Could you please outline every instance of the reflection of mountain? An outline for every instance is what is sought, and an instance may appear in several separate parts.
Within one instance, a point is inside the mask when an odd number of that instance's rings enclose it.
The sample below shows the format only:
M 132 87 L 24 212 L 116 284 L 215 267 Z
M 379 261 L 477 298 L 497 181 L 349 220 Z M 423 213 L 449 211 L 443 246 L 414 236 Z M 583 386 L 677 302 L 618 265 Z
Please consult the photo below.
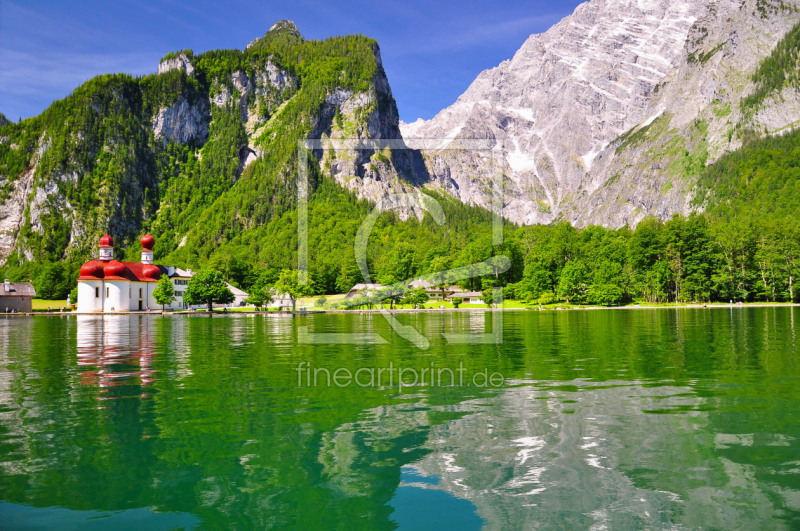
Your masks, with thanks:
M 510 388 L 497 397 L 474 404 L 479 412 L 434 428 L 425 447 L 432 452 L 411 467 L 419 476 L 439 478 L 437 485 L 427 487 L 441 489 L 475 504 L 480 514 L 492 529 L 574 528 L 610 529 L 696 527 L 729 529 L 758 527 L 760 522 L 777 521 L 799 508 L 793 491 L 759 480 L 760 471 L 750 455 L 738 463 L 719 451 L 727 445 L 748 444 L 738 436 L 716 432 L 719 413 L 703 411 L 708 402 L 688 387 L 574 381 L 552 386 Z M 765 434 L 764 445 L 790 446 L 784 436 Z M 755 452 L 773 452 L 763 447 Z M 786 448 L 787 460 L 792 449 Z
M 362 496 L 370 494 L 370 467 L 395 468 L 412 461 L 407 453 L 425 440 L 426 431 L 430 423 L 427 413 L 427 409 L 416 403 L 406 403 L 394 406 L 381 406 L 364 411 L 358 422 L 344 424 L 329 432 L 323 434 L 318 458 L 323 467 L 322 475 L 330 485 L 343 495 L 350 496 Z M 404 446 L 410 442 L 412 447 Z

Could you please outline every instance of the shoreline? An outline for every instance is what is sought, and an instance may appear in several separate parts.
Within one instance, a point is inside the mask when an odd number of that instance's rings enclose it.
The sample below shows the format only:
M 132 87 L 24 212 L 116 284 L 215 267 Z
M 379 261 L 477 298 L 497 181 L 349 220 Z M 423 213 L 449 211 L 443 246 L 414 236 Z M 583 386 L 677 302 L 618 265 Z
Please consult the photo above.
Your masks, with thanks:
M 6 313 L 0 314 L 7 317 L 37 316 L 42 317 L 87 316 L 140 316 L 144 315 L 163 316 L 190 316 L 195 315 L 214 316 L 261 315 L 290 316 L 297 315 L 342 314 L 380 314 L 385 313 L 396 314 L 409 313 L 484 312 L 500 311 L 505 312 L 534 312 L 620 310 L 663 310 L 686 309 L 722 309 L 800 307 L 800 303 L 770 303 L 757 302 L 753 303 L 717 303 L 705 304 L 695 303 L 675 305 L 661 305 L 591 306 L 582 306 L 531 308 L 460 308 L 388 309 L 329 310 L 281 311 L 233 310 L 229 311 L 216 310 L 211 312 L 207 311 L 159 311 L 99 312 L 50 312 L 44 311 L 24 313 Z

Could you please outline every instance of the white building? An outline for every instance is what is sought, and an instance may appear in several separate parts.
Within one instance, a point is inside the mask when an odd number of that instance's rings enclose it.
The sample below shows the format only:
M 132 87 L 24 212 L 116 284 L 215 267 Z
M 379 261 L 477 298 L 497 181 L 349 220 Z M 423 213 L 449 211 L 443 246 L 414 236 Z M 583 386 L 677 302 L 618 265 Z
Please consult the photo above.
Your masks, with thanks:
M 274 291 L 276 290 L 271 290 L 272 300 L 270 303 L 265 305 L 265 308 L 276 308 L 280 310 L 285 308 L 292 309 L 292 304 L 291 299 L 289 295 L 284 293 L 278 293 Z
M 141 262 L 121 262 L 114 259 L 114 245 L 112 237 L 106 233 L 99 241 L 99 258 L 83 264 L 78 281 L 77 311 L 82 313 L 103 312 L 120 312 L 154 310 L 161 308 L 153 296 L 153 292 L 159 279 L 165 274 L 172 281 L 176 297 L 175 301 L 166 307 L 172 309 L 181 309 L 186 308 L 183 298 L 183 294 L 193 273 L 173 267 L 153 265 L 153 256 L 154 238 L 148 234 L 142 238 Z
M 364 296 L 369 297 L 375 295 L 379 290 L 383 288 L 382 284 L 372 283 L 368 284 L 360 283 L 353 286 L 347 294 L 345 295 L 345 299 L 351 299 L 355 298 L 359 296 Z
M 483 300 L 483 294 L 480 292 L 456 292 L 446 298 L 450 301 L 455 298 L 460 298 L 463 300 L 463 304 L 485 304 Z

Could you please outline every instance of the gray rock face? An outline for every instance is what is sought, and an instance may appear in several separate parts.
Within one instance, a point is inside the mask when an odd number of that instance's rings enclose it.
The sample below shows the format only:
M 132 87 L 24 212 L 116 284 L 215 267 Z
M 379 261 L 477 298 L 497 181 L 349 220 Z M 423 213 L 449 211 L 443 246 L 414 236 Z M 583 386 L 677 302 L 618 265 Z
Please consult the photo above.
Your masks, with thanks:
M 798 18 L 794 11 L 773 10 L 763 15 L 754 0 L 672 0 L 594 0 L 580 5 L 574 13 L 543 34 L 532 35 L 512 59 L 480 74 L 461 97 L 431 120 L 400 125 L 404 138 L 439 138 L 443 148 L 454 139 L 482 138 L 496 141 L 494 157 L 505 179 L 504 216 L 518 223 L 548 223 L 561 218 L 582 225 L 594 223 L 612 226 L 634 224 L 648 213 L 663 216 L 686 211 L 690 185 L 668 182 L 670 160 L 655 165 L 646 176 L 641 173 L 648 142 L 642 142 L 642 154 L 619 149 L 621 136 L 635 127 L 644 128 L 660 116 L 660 128 L 688 127 L 703 114 L 717 116 L 726 112 L 709 108 L 713 100 L 734 106 L 748 90 L 748 76 Z M 488 206 L 486 154 L 428 149 L 426 158 L 434 184 L 467 203 Z M 703 134 L 686 130 L 684 136 L 690 147 L 715 146 L 709 150 L 718 156 L 736 145 L 716 145 L 720 127 L 708 129 L 715 139 L 699 139 Z M 727 99 L 718 97 L 727 88 Z
M 0 204 L 0 263 L 4 263 L 16 245 L 22 223 L 24 219 L 24 212 L 31 189 L 35 170 L 35 166 L 25 172 L 12 183 L 11 192 L 8 199 Z
M 776 134 L 787 132 L 800 125 L 800 92 L 796 89 L 787 87 L 777 94 L 771 96 L 763 107 L 758 110 L 753 119 L 753 127 L 756 131 L 765 129 L 771 133 Z
M 233 86 L 234 93 L 225 85 L 221 86 L 216 94 L 210 98 L 210 103 L 218 107 L 225 107 L 232 97 L 236 97 L 241 119 L 248 124 L 248 132 L 252 134 L 255 128 L 264 121 L 261 117 L 254 116 L 254 106 L 260 101 L 283 100 L 284 94 L 294 88 L 297 83 L 296 78 L 277 66 L 269 59 L 265 69 L 255 72 L 251 80 L 245 72 L 237 71 L 232 74 L 230 81 Z M 255 96 L 252 100 L 252 104 L 249 103 L 251 94 Z
M 180 53 L 178 56 L 167 59 L 160 62 L 157 70 L 157 74 L 162 74 L 175 69 L 181 69 L 185 70 L 187 75 L 191 76 L 194 72 L 194 68 L 190 60 L 185 53 Z
M 286 72 L 275 65 L 272 61 L 268 61 L 266 71 L 259 74 L 255 90 L 257 95 L 263 95 L 267 93 L 269 88 L 271 87 L 280 91 L 286 90 L 294 86 L 296 80 Z
M 677 68 L 662 81 L 660 88 L 651 98 L 647 119 L 613 142 L 596 158 L 592 173 L 593 188 L 584 187 L 563 216 L 579 225 L 604 224 L 611 226 L 634 225 L 647 214 L 665 218 L 675 213 L 686 214 L 703 206 L 691 204 L 693 186 L 700 171 L 726 153 L 742 146 L 741 133 L 750 130 L 759 134 L 784 132 L 797 125 L 800 115 L 796 93 L 771 94 L 754 117 L 742 112 L 741 102 L 754 88 L 750 78 L 763 58 L 769 55 L 783 35 L 800 20 L 800 14 L 793 10 L 760 10 L 758 1 L 720 0 L 709 4 L 693 26 L 687 39 L 684 56 Z
M 170 140 L 185 145 L 191 141 L 202 142 L 207 138 L 209 122 L 207 106 L 202 104 L 192 105 L 184 98 L 180 98 L 174 105 L 160 109 L 153 119 L 152 127 L 156 138 L 160 138 L 165 144 Z
M 0 263 L 4 263 L 16 247 L 29 260 L 34 258 L 29 249 L 17 247 L 21 228 L 27 219 L 30 223 L 31 230 L 39 233 L 42 229 L 41 216 L 48 214 L 55 214 L 72 221 L 70 241 L 80 234 L 80 226 L 75 222 L 74 207 L 59 189 L 59 185 L 68 181 L 75 183 L 79 176 L 73 172 L 55 174 L 51 180 L 38 179 L 37 170 L 41 158 L 48 150 L 52 142 L 45 132 L 40 138 L 32 159 L 32 166 L 9 184 L 10 192 L 7 200 L 0 204 Z M 6 179 L 0 175 L 0 186 L 6 185 Z
M 419 187 L 428 179 L 419 152 L 405 148 L 400 135 L 398 114 L 388 81 L 381 66 L 373 79 L 373 87 L 367 92 L 355 93 L 343 88 L 334 89 L 327 97 L 311 138 L 319 138 L 324 148 L 317 153 L 322 171 L 334 177 L 339 184 L 352 191 L 360 198 L 375 202 L 380 209 L 394 211 L 402 220 L 411 217 L 423 218 L 424 212 L 424 197 Z M 361 141 L 383 141 L 381 145 L 367 144 L 367 149 L 356 149 L 352 144 Z M 381 64 L 379 51 L 375 49 L 377 63 Z

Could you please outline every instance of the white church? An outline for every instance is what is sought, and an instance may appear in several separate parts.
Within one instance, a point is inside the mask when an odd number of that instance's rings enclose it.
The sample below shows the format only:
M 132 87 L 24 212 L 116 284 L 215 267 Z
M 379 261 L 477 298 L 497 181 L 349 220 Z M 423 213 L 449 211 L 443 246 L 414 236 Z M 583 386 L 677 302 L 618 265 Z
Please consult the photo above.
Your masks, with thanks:
M 161 305 L 156 302 L 153 295 L 158 280 L 165 274 L 172 281 L 176 298 L 168 308 L 173 309 L 183 309 L 188 307 L 183 300 L 183 294 L 193 273 L 176 267 L 153 265 L 153 255 L 154 239 L 149 233 L 141 238 L 141 262 L 121 262 L 114 259 L 114 243 L 112 237 L 106 233 L 99 241 L 99 259 L 92 260 L 82 265 L 78 282 L 77 313 L 106 312 L 119 312 L 140 311 L 161 309 Z

